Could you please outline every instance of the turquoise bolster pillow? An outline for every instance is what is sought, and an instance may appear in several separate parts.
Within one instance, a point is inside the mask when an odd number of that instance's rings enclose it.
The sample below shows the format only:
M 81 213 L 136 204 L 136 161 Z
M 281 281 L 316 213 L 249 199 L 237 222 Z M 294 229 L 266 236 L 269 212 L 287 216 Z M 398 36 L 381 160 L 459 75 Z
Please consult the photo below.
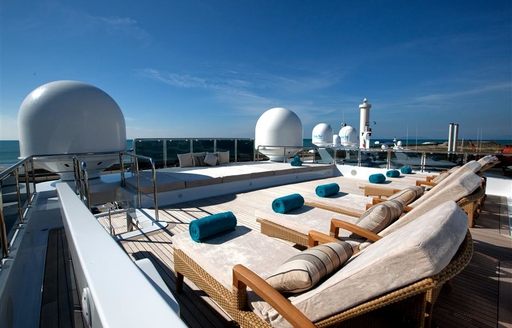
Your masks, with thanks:
M 192 221 L 189 225 L 189 232 L 192 239 L 197 242 L 200 242 L 207 238 L 226 231 L 234 230 L 237 224 L 237 219 L 231 211 L 211 215 L 197 220 Z
M 401 166 L 400 172 L 404 174 L 411 174 L 412 172 L 412 168 L 409 166 L 403 166 L 402 168 Z
M 296 155 L 290 163 L 291 163 L 291 166 L 301 166 L 303 162 L 301 161 L 299 156 Z
M 300 194 L 294 193 L 296 194 L 292 194 L 278 198 L 275 199 L 272 203 L 272 208 L 274 212 L 283 214 L 293 210 L 296 209 L 301 208 L 304 204 L 304 199 Z
M 386 177 L 382 174 L 380 173 L 376 173 L 378 174 L 373 174 L 369 176 L 369 182 L 374 183 L 378 183 L 376 184 L 382 183 L 386 181 Z
M 397 170 L 390 170 L 386 172 L 386 176 L 389 177 L 398 177 L 400 176 L 400 172 Z
M 320 185 L 315 188 L 316 195 L 320 197 L 328 197 L 334 195 L 338 193 L 340 189 L 339 185 L 336 183 L 330 183 L 328 184 Z

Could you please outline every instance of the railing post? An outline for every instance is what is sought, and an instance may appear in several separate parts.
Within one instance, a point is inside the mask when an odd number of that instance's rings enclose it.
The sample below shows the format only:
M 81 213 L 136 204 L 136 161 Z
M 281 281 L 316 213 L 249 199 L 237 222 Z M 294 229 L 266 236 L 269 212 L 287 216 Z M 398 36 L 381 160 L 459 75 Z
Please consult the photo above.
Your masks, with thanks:
M 86 198 L 87 201 L 86 204 L 89 210 L 91 210 L 91 206 L 90 193 L 89 191 L 87 167 L 86 162 L 82 161 L 80 167 L 81 165 L 82 171 L 82 175 L 84 182 L 84 194 Z
M 167 168 L 167 149 L 166 142 L 167 144 L 167 139 L 163 139 L 163 167 L 166 168 Z
M 17 206 L 18 214 L 20 221 L 21 225 L 23 222 L 23 214 L 21 206 L 21 196 L 19 182 L 19 167 L 16 167 L 16 169 L 14 171 L 16 187 L 17 201 Z
M 157 193 L 156 176 L 156 171 L 154 163 L 152 159 L 150 159 L 150 163 L 152 168 L 152 172 L 153 188 L 154 203 L 155 211 L 155 217 L 158 222 L 159 219 L 159 214 L 157 197 Z
M 424 152 L 422 153 L 421 162 L 420 171 L 423 172 L 425 171 L 426 161 L 426 153 Z
M 27 200 L 27 205 L 30 205 L 31 203 L 30 185 L 29 180 L 28 167 L 28 163 L 26 162 L 24 162 L 23 167 L 24 165 L 25 177 L 26 194 Z
M 361 167 L 362 166 L 361 161 L 361 150 L 359 147 L 358 152 L 358 167 Z
M 387 164 L 386 166 L 388 170 L 391 169 L 391 149 L 388 149 L 387 152 Z
M 213 139 L 214 143 L 214 145 L 213 152 L 217 152 L 217 139 Z
M 120 168 L 121 182 L 121 186 L 124 187 L 126 186 L 125 173 L 124 161 L 123 156 L 123 152 L 120 152 L 119 154 Z
M 137 180 L 137 198 L 138 206 L 140 209 L 141 205 L 141 199 L 140 182 L 140 174 L 139 169 L 138 158 L 135 157 L 136 172 Z
M 33 186 L 33 193 L 36 193 L 36 187 L 35 172 L 34 163 L 34 159 L 32 156 L 30 160 L 31 164 L 31 171 Z
M 193 153 L 193 139 L 190 139 L 189 145 L 190 147 L 190 153 Z
M 286 163 L 286 147 L 283 147 L 283 163 Z
M 3 209 L 3 200 L 2 185 L 2 181 L 0 181 L 0 246 L 2 249 L 2 257 L 0 258 L 4 258 L 8 256 L 9 250 L 9 243 L 7 238 L 7 234 L 4 216 Z
M 235 162 L 238 162 L 238 139 L 235 139 Z

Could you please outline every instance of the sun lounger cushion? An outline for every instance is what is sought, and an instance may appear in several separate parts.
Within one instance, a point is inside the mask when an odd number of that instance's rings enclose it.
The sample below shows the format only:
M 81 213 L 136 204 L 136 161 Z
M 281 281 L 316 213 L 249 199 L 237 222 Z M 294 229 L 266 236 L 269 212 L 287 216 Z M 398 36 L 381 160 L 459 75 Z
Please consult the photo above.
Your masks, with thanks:
M 225 212 L 212 215 L 196 220 L 192 221 L 189 226 L 189 232 L 192 239 L 197 242 L 201 242 L 217 234 L 235 229 L 237 222 L 236 218 L 232 212 L 228 211 L 229 212 Z
M 389 177 L 398 177 L 400 176 L 400 172 L 397 170 L 389 170 L 386 172 L 386 176 Z
M 329 235 L 330 229 L 330 223 L 333 218 L 355 224 L 359 218 L 347 215 L 335 213 L 321 209 L 305 206 L 300 210 L 285 214 L 281 214 L 268 210 L 258 210 L 254 213 L 257 218 L 266 220 L 277 225 L 279 225 L 302 234 L 307 235 L 310 230 L 315 230 Z M 360 244 L 365 240 L 359 236 L 355 237 L 348 231 L 341 228 L 339 234 L 336 238 L 348 242 L 354 249 L 358 249 Z
M 328 183 L 330 184 L 326 184 L 320 185 L 315 188 L 315 192 L 317 196 L 322 197 L 328 197 L 334 195 L 335 195 L 339 192 L 340 188 L 338 184 L 336 183 Z
M 438 191 L 443 190 L 447 186 L 451 184 L 460 180 L 463 175 L 467 177 L 467 172 L 473 173 L 476 169 L 477 172 L 480 167 L 480 163 L 473 161 L 469 162 L 457 170 L 456 170 L 441 182 L 437 184 L 429 191 L 412 203 L 410 204 L 413 208 L 418 206 L 427 200 L 434 195 L 436 195 Z M 456 199 L 449 198 L 445 200 L 458 200 Z
M 233 281 L 232 274 L 232 267 L 237 264 L 242 264 L 257 274 L 264 279 L 271 275 L 275 271 L 279 265 L 301 251 L 282 241 L 263 235 L 259 231 L 255 231 L 243 226 L 238 225 L 235 230 L 214 237 L 203 243 L 198 243 L 192 240 L 187 232 L 177 234 L 172 237 L 173 245 L 175 249 L 180 249 L 197 263 L 201 267 L 226 288 L 231 290 Z
M 400 168 L 400 172 L 403 174 L 411 174 L 412 172 L 412 168 L 409 166 L 404 166 Z
M 194 165 L 194 163 L 193 158 L 191 153 L 188 153 L 184 154 L 177 154 L 177 155 L 179 162 L 180 167 L 193 167 Z
M 373 183 L 377 183 L 377 184 L 385 182 L 386 178 L 383 174 L 379 173 L 375 174 L 373 174 L 369 176 L 369 182 Z
M 216 154 L 212 153 L 207 153 L 204 158 L 204 163 L 209 166 L 216 166 L 218 163 L 218 158 Z
M 396 200 L 398 201 L 405 207 L 423 194 L 423 188 L 416 186 L 410 186 L 394 194 L 387 199 L 390 200 Z
M 498 162 L 499 161 L 497 157 L 493 155 L 486 155 L 478 160 L 478 162 L 483 168 L 486 164 L 487 165 Z
M 216 153 L 218 158 L 218 163 L 221 164 L 228 164 L 230 160 L 230 153 L 229 151 L 226 151 L 222 152 L 218 152 Z
M 281 293 L 299 293 L 310 289 L 315 286 L 318 282 L 340 268 L 353 254 L 352 246 L 344 242 L 333 242 L 322 244 L 305 250 L 298 254 L 293 256 L 279 266 L 275 272 L 269 276 L 266 280 L 269 284 Z
M 447 202 L 422 216 L 410 224 L 371 245 L 350 260 L 338 271 L 325 281 L 313 289 L 297 296 L 289 297 L 289 301 L 314 322 L 326 318 L 358 304 L 414 282 L 438 273 L 447 266 L 465 237 L 467 230 L 467 218 L 463 211 L 453 202 Z M 259 316 L 268 321 L 272 326 L 281 327 L 289 327 L 288 323 L 271 307 L 267 303 L 262 301 L 254 294 L 250 292 L 249 297 L 250 304 Z
M 468 170 L 469 170 L 476 173 L 477 172 L 479 171 L 482 166 L 480 163 L 474 160 L 468 162 L 461 167 L 461 171 Z
M 403 206 L 400 201 L 394 200 L 388 200 L 373 206 L 364 213 L 356 223 L 360 227 L 367 229 L 375 233 L 379 232 L 389 225 L 398 218 L 401 214 L 403 210 Z
M 194 165 L 196 167 L 205 166 L 205 156 L 203 155 L 198 155 L 196 156 L 192 156 Z
M 435 184 L 439 183 L 445 179 L 451 174 L 460 168 L 460 166 L 455 166 L 449 170 L 441 173 L 432 180 L 432 182 L 437 183 Z
M 457 201 L 469 195 L 479 187 L 481 186 L 481 178 L 471 171 L 467 171 L 456 181 L 442 189 L 435 192 L 432 190 L 427 192 L 423 197 L 427 196 L 428 194 L 433 193 L 426 201 L 417 206 L 413 207 L 413 209 L 391 225 L 379 233 L 379 235 L 384 236 L 398 229 L 426 213 L 433 208 L 447 201 Z
M 291 211 L 295 209 L 301 208 L 304 204 L 304 199 L 300 194 L 294 193 L 296 194 L 292 194 L 275 199 L 272 203 L 272 208 L 274 212 L 283 214 Z

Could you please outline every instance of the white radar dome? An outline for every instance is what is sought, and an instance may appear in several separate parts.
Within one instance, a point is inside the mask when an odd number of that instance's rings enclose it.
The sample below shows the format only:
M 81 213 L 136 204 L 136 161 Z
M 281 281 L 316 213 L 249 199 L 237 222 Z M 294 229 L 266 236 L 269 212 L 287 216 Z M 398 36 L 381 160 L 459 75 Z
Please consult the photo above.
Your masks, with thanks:
M 325 147 L 331 145 L 333 134 L 333 133 L 332 129 L 330 125 L 326 123 L 319 123 L 313 128 L 312 133 L 312 143 L 320 147 Z
M 18 126 L 20 142 L 20 157 L 24 158 L 33 155 L 66 154 L 110 152 L 118 152 L 126 149 L 126 132 L 124 116 L 116 102 L 106 93 L 97 87 L 79 81 L 55 81 L 41 86 L 32 91 L 24 100 L 21 105 L 18 116 Z M 60 174 L 62 179 L 68 179 L 73 175 L 71 158 L 50 160 L 38 162 L 38 166 Z M 90 156 L 86 162 L 90 177 L 114 163 L 114 156 L 109 156 Z M 85 160 L 82 155 L 79 160 Z
M 271 108 L 262 114 L 256 123 L 255 132 L 255 145 L 256 149 L 273 161 L 281 161 L 294 155 L 302 149 L 303 143 L 302 124 L 300 119 L 293 111 L 283 108 Z
M 339 134 L 341 141 L 341 145 L 347 147 L 356 146 L 358 142 L 358 135 L 356 129 L 351 126 L 346 125 L 348 126 L 344 126 L 340 129 Z

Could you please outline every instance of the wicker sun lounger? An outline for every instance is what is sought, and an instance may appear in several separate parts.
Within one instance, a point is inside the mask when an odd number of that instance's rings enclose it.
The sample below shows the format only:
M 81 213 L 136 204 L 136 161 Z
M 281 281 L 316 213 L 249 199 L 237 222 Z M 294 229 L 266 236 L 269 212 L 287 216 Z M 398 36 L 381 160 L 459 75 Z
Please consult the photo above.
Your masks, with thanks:
M 311 229 L 319 230 L 323 233 L 338 237 L 344 240 L 348 237 L 356 252 L 364 242 L 374 242 L 387 233 L 386 229 L 394 229 L 393 226 L 401 226 L 406 222 L 412 221 L 431 209 L 448 200 L 455 201 L 467 214 L 468 225 L 473 226 L 475 218 L 478 212 L 477 208 L 483 193 L 480 177 L 471 172 L 466 172 L 450 184 L 441 185 L 434 190 L 429 191 L 430 195 L 422 200 L 422 202 L 418 202 L 423 196 L 404 209 L 408 211 L 394 223 L 390 222 L 388 227 L 381 227 L 379 231 L 373 231 L 359 227 L 358 220 L 347 215 L 347 220 L 339 219 L 330 219 L 330 224 L 323 224 L 323 229 L 318 222 L 313 225 L 313 220 L 305 219 L 296 215 L 292 218 L 286 215 L 269 212 L 257 213 L 257 219 L 261 227 L 261 232 L 269 236 L 282 239 L 302 245 L 307 245 L 307 231 Z M 309 216 L 306 212 L 303 216 Z
M 460 172 L 461 173 L 446 179 L 427 192 L 417 200 L 404 208 L 404 212 L 408 212 L 411 211 L 426 199 L 433 197 L 437 194 L 438 198 L 442 200 L 454 200 L 467 213 L 469 226 L 472 227 L 480 212 L 481 206 L 485 198 L 485 190 L 484 179 L 476 180 L 477 175 L 468 170 Z M 381 202 L 390 197 L 387 197 L 393 190 L 389 188 L 386 189 L 382 187 L 373 187 L 371 190 L 374 196 L 372 199 L 372 203 L 367 206 L 371 206 Z M 466 186 L 470 188 L 458 188 L 460 192 L 454 192 L 453 186 L 466 179 L 466 180 L 470 179 L 474 182 Z M 472 192 L 464 192 L 466 190 Z M 385 194 L 385 198 L 381 196 Z
M 382 325 L 429 327 L 432 315 L 433 305 L 443 284 L 461 271 L 470 261 L 473 249 L 471 237 L 467 228 L 463 212 L 452 203 L 445 203 L 418 221 L 368 247 L 331 276 L 312 289 L 296 296 L 287 298 L 275 290 L 264 280 L 265 276 L 257 274 L 254 269 L 244 263 L 233 264 L 228 275 L 208 271 L 208 267 L 225 267 L 225 262 L 236 256 L 214 256 L 210 253 L 202 258 L 201 253 L 210 247 L 221 247 L 222 243 L 217 239 L 210 244 L 191 245 L 182 235 L 175 245 L 174 257 L 178 293 L 181 289 L 185 277 L 206 293 L 241 327 L 333 327 L 342 325 L 369 327 Z M 269 240 L 269 246 L 253 250 L 260 256 L 266 257 L 273 253 L 275 240 L 266 236 L 260 235 L 263 240 Z M 429 260 L 420 262 L 437 268 L 434 273 L 417 265 L 418 257 L 428 256 Z M 311 233 L 310 243 L 318 239 L 321 243 L 331 241 L 328 236 L 319 238 L 323 234 Z M 427 220 L 439 224 L 428 231 L 421 231 Z M 225 240 L 226 244 L 237 240 L 239 245 L 244 245 L 243 237 Z M 227 249 L 236 253 L 236 247 L 229 245 Z M 316 300 L 328 303 L 327 309 Z M 447 247 L 438 247 L 440 242 L 445 242 Z M 367 288 L 366 279 L 370 285 L 375 287 Z M 447 234 L 458 237 L 447 238 Z M 449 253 L 430 254 L 445 251 Z M 261 310 L 269 309 L 267 314 Z M 375 277 L 375 270 L 379 271 Z

